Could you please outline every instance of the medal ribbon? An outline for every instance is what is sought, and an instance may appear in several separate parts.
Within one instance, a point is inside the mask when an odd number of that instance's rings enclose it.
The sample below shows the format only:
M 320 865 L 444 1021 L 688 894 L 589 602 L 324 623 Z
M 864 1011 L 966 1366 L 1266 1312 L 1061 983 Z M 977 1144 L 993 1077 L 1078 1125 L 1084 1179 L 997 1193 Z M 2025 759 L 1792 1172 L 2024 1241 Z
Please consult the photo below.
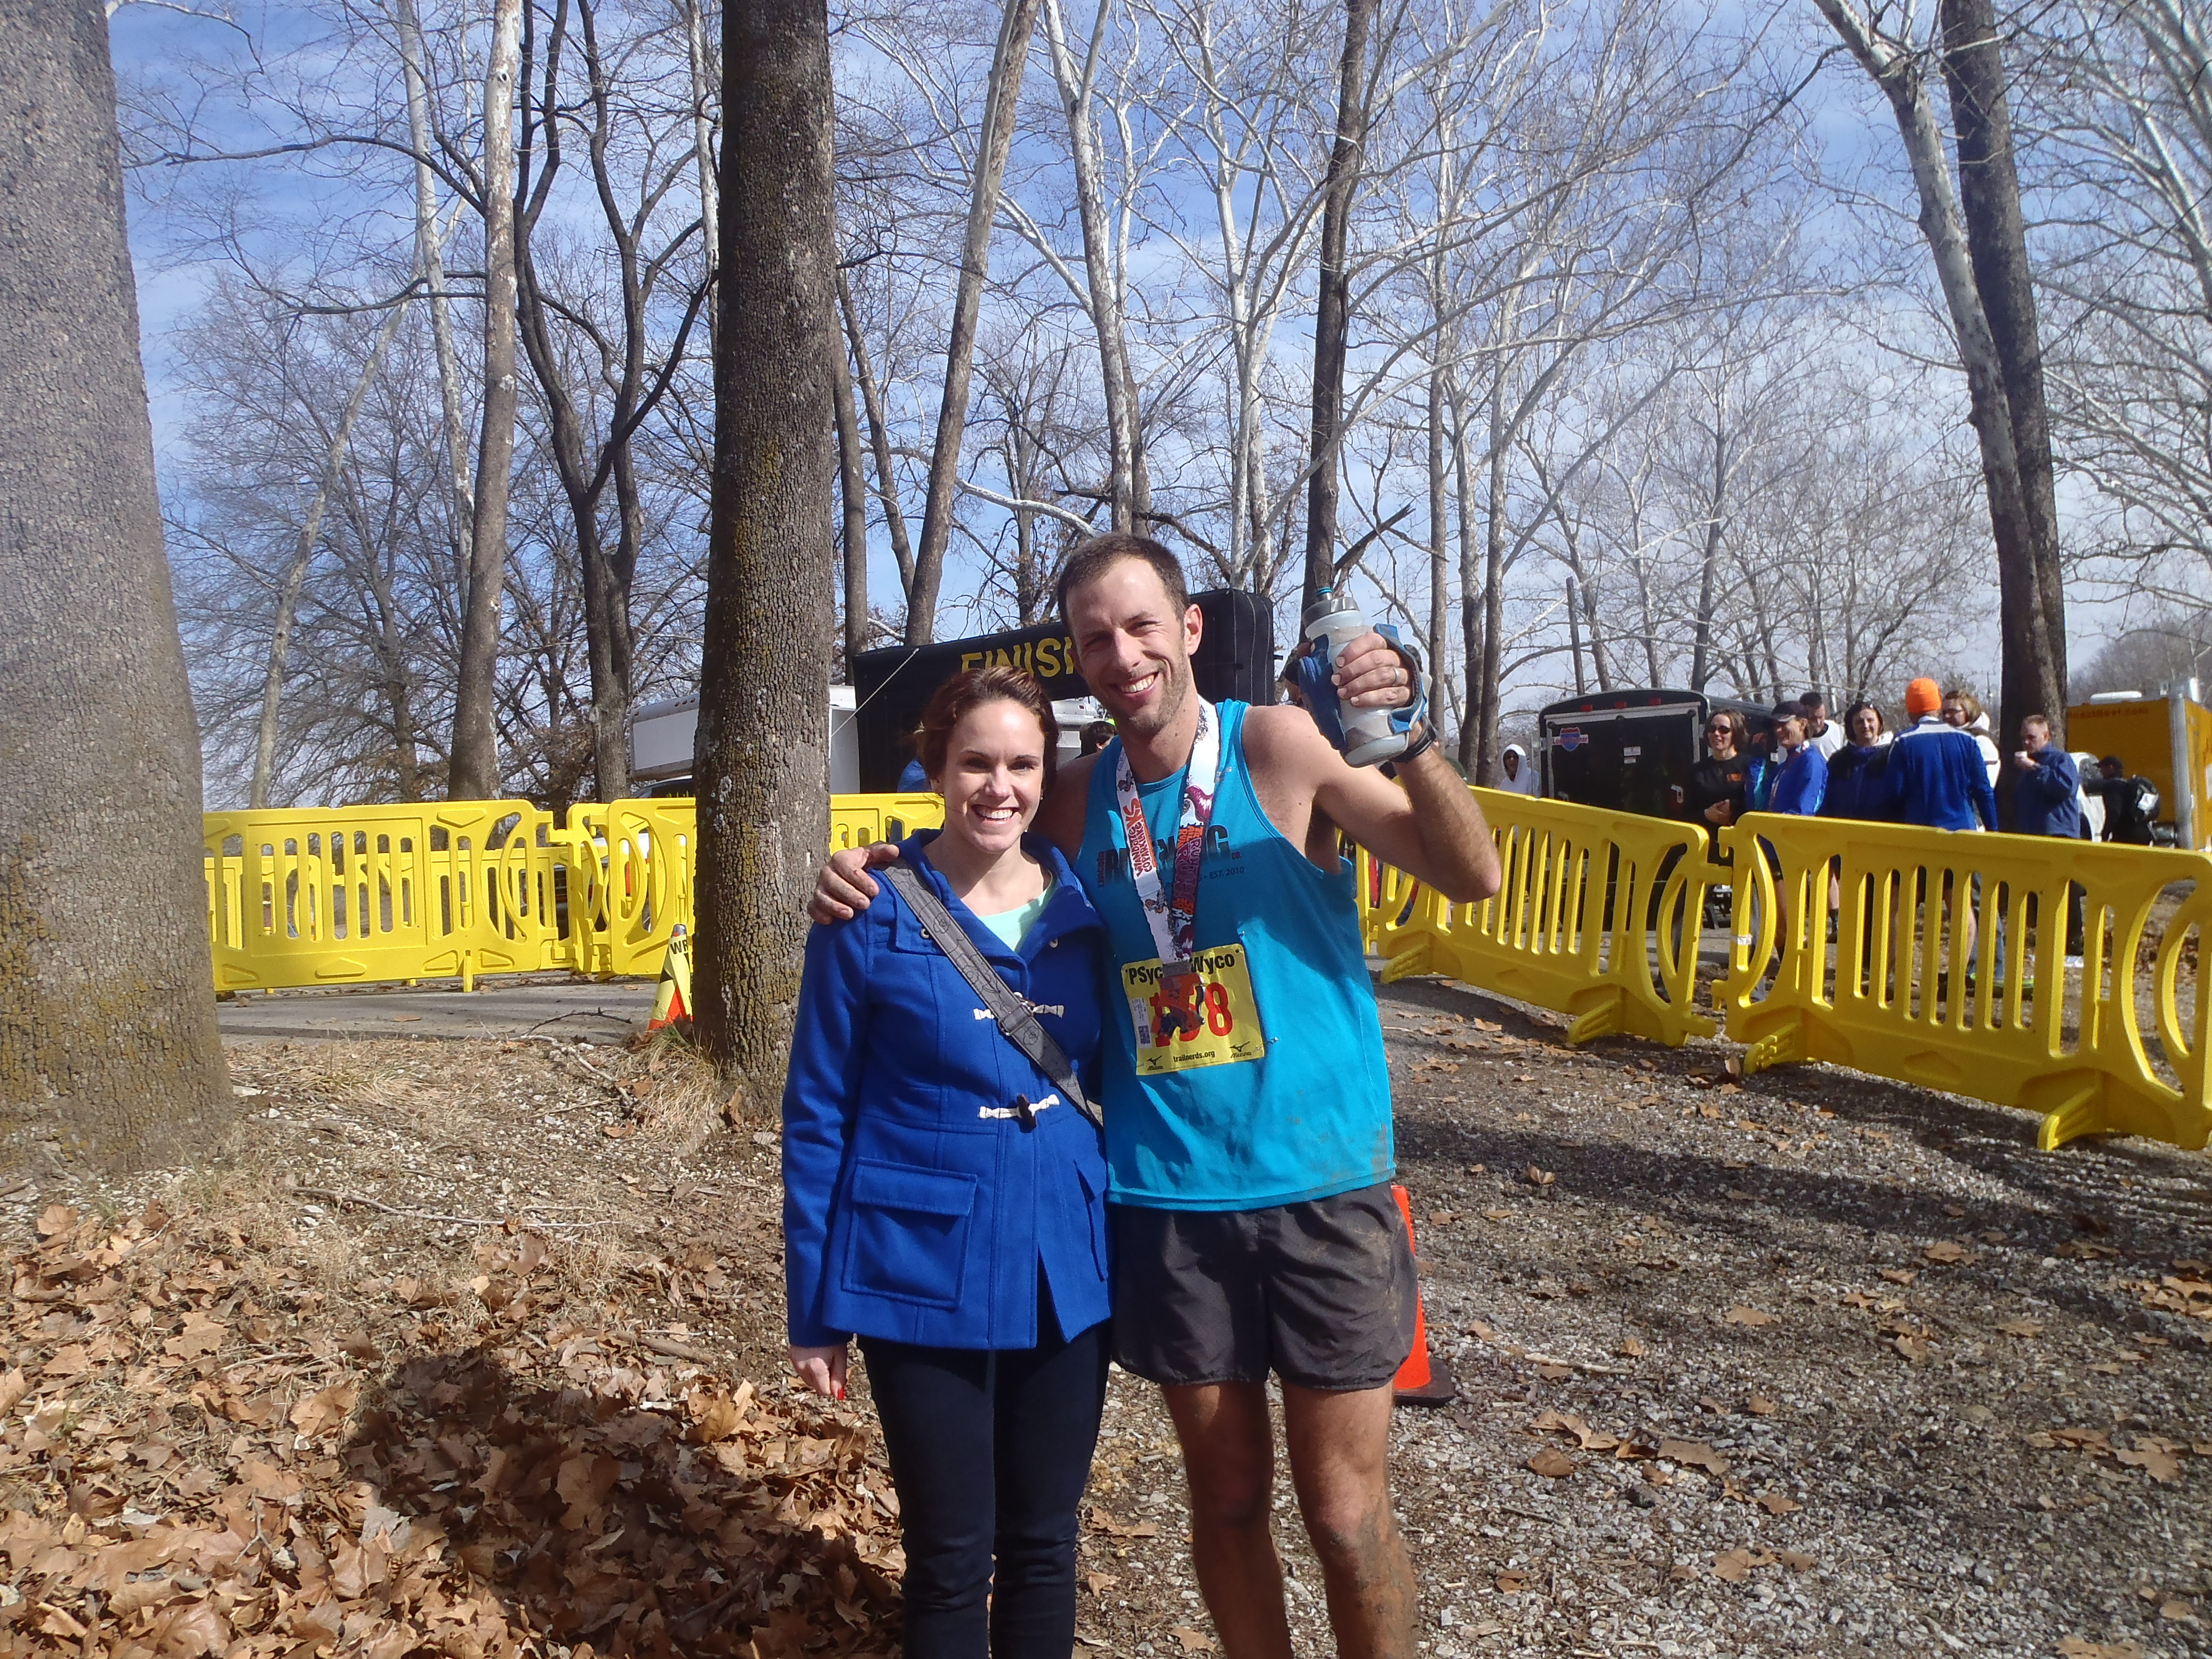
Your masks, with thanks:
M 1213 706 L 1200 699 L 1196 734 L 1185 772 L 1175 843 L 1172 890 L 1164 890 L 1153 841 L 1124 746 L 1120 751 L 1116 773 L 1117 800 L 1125 833 L 1132 878 L 1165 974 L 1187 973 L 1194 951 L 1194 921 L 1200 858 L 1221 771 L 1218 718 Z

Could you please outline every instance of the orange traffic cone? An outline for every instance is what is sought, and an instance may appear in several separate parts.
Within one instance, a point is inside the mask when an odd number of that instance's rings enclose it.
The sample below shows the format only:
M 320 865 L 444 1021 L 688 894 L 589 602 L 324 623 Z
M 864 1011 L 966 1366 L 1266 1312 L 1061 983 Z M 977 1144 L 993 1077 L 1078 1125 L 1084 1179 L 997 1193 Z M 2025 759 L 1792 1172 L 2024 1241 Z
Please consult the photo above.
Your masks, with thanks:
M 690 973 L 688 933 L 683 923 L 673 924 L 659 982 L 653 1014 L 647 1029 L 651 1031 L 680 1020 L 690 1020 Z
M 1412 1350 L 1394 1380 L 1395 1402 L 1406 1405 L 1439 1406 L 1449 1404 L 1458 1397 L 1457 1387 L 1447 1366 L 1431 1358 L 1428 1348 L 1425 1313 L 1419 1301 L 1417 1286 L 1416 1327 Z M 1394 1182 L 1392 1191 L 1407 1230 L 1409 1247 L 1417 1256 L 1408 1189 Z

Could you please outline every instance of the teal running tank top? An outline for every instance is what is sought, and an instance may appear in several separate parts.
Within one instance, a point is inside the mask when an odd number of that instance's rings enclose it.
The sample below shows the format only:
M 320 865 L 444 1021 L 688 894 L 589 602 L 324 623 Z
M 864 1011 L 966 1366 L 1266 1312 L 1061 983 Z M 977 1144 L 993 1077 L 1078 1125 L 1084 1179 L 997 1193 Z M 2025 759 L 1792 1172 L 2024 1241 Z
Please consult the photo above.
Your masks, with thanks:
M 1394 1172 L 1391 1107 L 1382 1035 L 1358 923 L 1351 861 L 1322 872 L 1267 819 L 1251 785 L 1242 740 L 1245 704 L 1221 703 L 1223 772 L 1200 856 L 1194 960 L 1224 982 L 1193 1003 L 1188 1036 L 1143 996 L 1158 951 L 1131 878 L 1115 781 L 1121 751 L 1118 739 L 1103 751 L 1091 773 L 1077 873 L 1107 925 L 1115 964 L 1109 975 L 1103 1110 L 1113 1201 L 1145 1207 L 1200 1211 L 1250 1210 L 1329 1196 L 1386 1182 Z M 1182 773 L 1139 788 L 1160 866 L 1172 877 Z M 1150 1020 L 1145 1063 L 1140 1075 L 1140 1022 Z M 1216 1054 L 1219 1062 L 1164 1066 Z

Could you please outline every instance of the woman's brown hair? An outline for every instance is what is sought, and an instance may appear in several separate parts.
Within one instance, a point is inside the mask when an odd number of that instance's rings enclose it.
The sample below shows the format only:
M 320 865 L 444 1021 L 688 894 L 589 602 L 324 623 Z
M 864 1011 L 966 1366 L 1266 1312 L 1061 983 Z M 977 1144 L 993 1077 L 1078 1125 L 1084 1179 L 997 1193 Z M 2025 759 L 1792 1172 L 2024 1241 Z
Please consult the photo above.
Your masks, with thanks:
M 1059 728 L 1050 700 L 1037 680 L 1025 670 L 1000 664 L 969 669 L 942 684 L 927 703 L 915 736 L 917 750 L 926 775 L 933 781 L 941 779 L 953 731 L 962 719 L 975 709 L 992 702 L 1009 701 L 1023 708 L 1037 718 L 1043 738 L 1044 780 L 1048 787 L 1055 772 Z

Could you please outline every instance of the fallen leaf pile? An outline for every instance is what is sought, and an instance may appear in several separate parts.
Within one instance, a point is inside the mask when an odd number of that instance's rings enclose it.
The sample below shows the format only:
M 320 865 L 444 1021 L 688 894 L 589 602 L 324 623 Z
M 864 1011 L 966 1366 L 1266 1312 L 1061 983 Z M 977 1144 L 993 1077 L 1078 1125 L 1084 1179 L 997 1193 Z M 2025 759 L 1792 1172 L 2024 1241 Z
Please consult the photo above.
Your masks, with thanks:
M 574 1659 L 684 1652 L 747 1659 L 896 1650 L 896 1510 L 857 1415 L 766 1401 L 697 1365 L 669 1366 L 614 1329 L 547 1319 L 565 1298 L 544 1284 L 545 1242 L 526 1232 L 481 1246 L 473 1291 L 494 1316 L 465 1343 L 448 1334 L 454 1292 L 397 1280 L 376 1334 L 337 1334 L 319 1293 L 296 1278 L 255 1288 L 240 1269 L 248 1243 L 198 1212 L 103 1224 L 56 1204 L 40 1219 L 40 1245 L 14 1261 L 10 1314 L 18 1364 L 1 1378 L 0 1650 L 137 1659 L 251 1659 L 339 1650 L 379 1658 L 514 1659 L 560 1650 Z

